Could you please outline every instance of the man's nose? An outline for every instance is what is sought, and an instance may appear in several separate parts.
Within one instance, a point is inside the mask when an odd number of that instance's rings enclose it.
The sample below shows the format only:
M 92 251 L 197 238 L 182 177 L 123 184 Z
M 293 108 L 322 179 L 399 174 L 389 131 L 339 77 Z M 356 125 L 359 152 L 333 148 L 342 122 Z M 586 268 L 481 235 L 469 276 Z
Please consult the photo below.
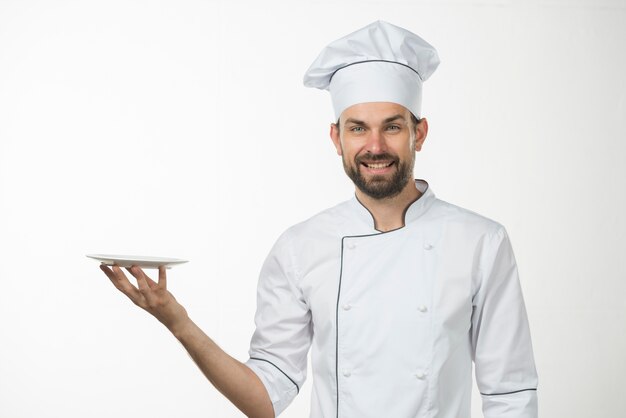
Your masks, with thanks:
M 373 154 L 378 154 L 386 151 L 386 146 L 385 139 L 380 130 L 376 129 L 371 129 L 366 146 L 367 150 L 368 151 Z

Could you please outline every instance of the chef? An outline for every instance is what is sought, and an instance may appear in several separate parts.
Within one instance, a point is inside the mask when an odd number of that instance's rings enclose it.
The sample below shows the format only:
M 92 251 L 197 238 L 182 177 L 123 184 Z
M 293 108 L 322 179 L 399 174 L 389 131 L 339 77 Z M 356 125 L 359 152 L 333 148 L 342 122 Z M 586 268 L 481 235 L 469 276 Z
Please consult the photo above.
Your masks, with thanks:
M 330 91 L 336 120 L 330 127 L 330 136 L 346 172 L 356 186 L 353 198 L 288 229 L 278 239 L 262 267 L 258 287 L 256 326 L 246 363 L 241 363 L 226 354 L 194 324 L 166 288 L 165 268 L 160 269 L 157 283 L 136 267 L 129 269 L 139 286 L 132 285 L 118 267 L 102 267 L 113 283 L 134 302 L 158 318 L 180 340 L 209 380 L 248 416 L 269 417 L 281 414 L 297 395 L 307 376 L 307 355 L 311 349 L 313 383 L 310 416 L 317 418 L 412 417 L 469 418 L 473 361 L 485 418 L 537 418 L 537 381 L 528 323 L 512 248 L 505 228 L 497 222 L 438 199 L 426 181 L 413 179 L 415 153 L 420 151 L 428 133 L 428 121 L 421 116 L 422 85 L 440 63 L 435 49 L 416 34 L 379 20 L 326 46 L 305 74 L 304 85 Z

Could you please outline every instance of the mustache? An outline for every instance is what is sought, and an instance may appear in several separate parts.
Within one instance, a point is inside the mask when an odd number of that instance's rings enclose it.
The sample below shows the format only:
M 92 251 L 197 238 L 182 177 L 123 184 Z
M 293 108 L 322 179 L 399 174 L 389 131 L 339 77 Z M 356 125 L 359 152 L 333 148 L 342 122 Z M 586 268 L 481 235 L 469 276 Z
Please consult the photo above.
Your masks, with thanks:
M 375 163 L 381 161 L 392 161 L 397 162 L 398 158 L 388 153 L 374 154 L 368 154 L 370 153 L 355 157 L 355 162 L 360 164 L 361 163 Z

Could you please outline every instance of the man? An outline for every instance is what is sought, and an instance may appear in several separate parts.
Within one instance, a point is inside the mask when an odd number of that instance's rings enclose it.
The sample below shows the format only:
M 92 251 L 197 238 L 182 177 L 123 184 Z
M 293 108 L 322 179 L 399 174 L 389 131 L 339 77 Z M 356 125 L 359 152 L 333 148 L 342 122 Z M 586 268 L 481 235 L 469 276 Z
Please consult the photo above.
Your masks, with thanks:
M 337 121 L 329 132 L 346 172 L 356 185 L 355 197 L 286 230 L 277 241 L 263 266 L 259 281 L 256 321 L 248 362 L 240 363 L 218 348 L 188 317 L 184 309 L 167 290 L 165 270 L 160 267 L 158 284 L 151 280 L 137 266 L 128 270 L 138 280 L 136 289 L 118 267 L 101 267 L 116 287 L 166 325 L 183 344 L 210 381 L 249 417 L 269 417 L 279 415 L 297 394 L 306 377 L 307 353 L 312 346 L 313 387 L 311 417 L 470 417 L 471 363 L 475 362 L 477 384 L 482 394 L 484 417 L 537 417 L 536 375 L 527 321 L 513 253 L 503 226 L 474 213 L 439 200 L 425 181 L 412 179 L 415 153 L 420 151 L 428 132 L 427 120 L 421 117 L 421 87 L 439 63 L 435 49 L 416 35 L 380 20 L 329 45 L 305 74 L 305 85 L 330 90 Z

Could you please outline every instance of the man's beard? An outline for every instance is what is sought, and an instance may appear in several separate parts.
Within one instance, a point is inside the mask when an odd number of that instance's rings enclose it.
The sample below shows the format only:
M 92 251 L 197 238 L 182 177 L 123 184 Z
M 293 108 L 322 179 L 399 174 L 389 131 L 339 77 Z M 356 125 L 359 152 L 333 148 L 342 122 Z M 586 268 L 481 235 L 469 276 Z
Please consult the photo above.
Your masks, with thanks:
M 361 157 L 356 157 L 354 166 L 347 165 L 345 159 L 343 162 L 345 172 L 359 190 L 368 196 L 375 199 L 382 199 L 391 198 L 399 194 L 409 182 L 413 180 L 413 170 L 414 162 L 412 159 L 409 163 L 400 162 L 398 158 L 386 153 Z M 377 175 L 371 176 L 369 180 L 364 177 L 359 169 L 363 160 L 372 163 L 379 161 L 392 161 L 397 168 L 390 179 L 383 175 Z

